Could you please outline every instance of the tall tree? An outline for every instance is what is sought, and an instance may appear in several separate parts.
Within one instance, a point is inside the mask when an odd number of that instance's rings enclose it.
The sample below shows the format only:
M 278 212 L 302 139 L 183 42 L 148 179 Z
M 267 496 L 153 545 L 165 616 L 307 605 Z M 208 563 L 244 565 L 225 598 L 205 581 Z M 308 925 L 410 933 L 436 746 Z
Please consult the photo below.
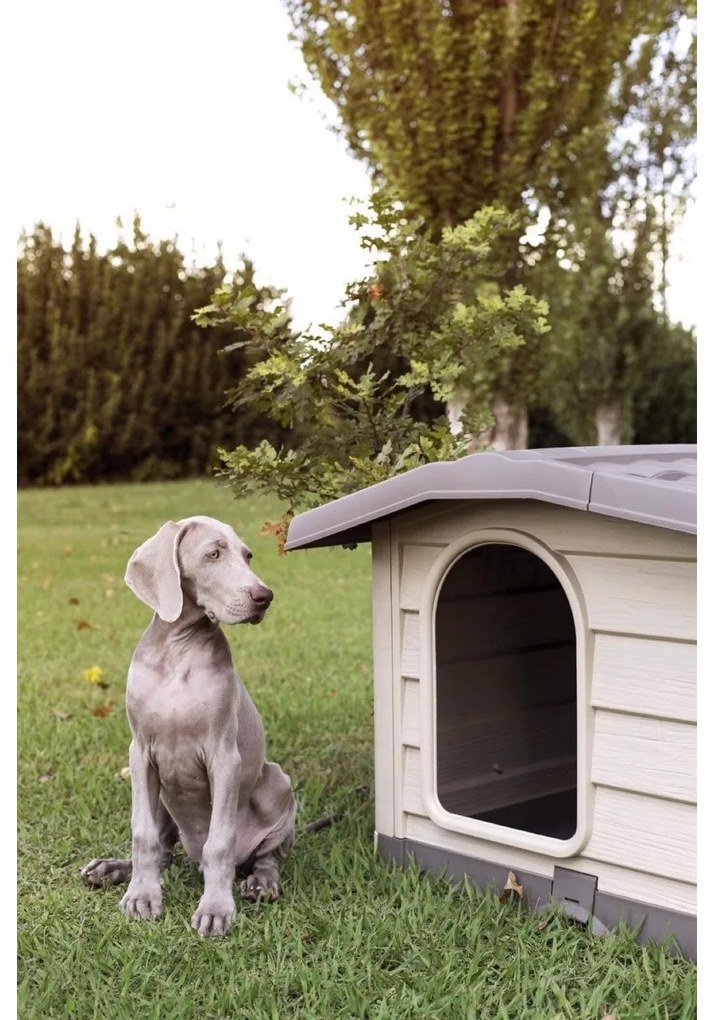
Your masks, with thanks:
M 550 361 L 543 367 L 544 398 L 573 437 L 582 442 L 617 443 L 643 432 L 635 424 L 647 406 L 647 385 L 666 368 L 671 373 L 695 358 L 695 347 L 682 343 L 682 331 L 668 323 L 666 301 L 666 273 L 669 237 L 684 213 L 694 177 L 693 142 L 696 127 L 694 118 L 695 58 L 692 21 L 679 17 L 657 38 L 640 38 L 617 75 L 613 88 L 610 141 L 600 156 L 602 184 L 599 189 L 553 219 L 542 243 L 530 257 L 529 285 L 549 302 L 551 312 Z M 694 395 L 689 385 L 678 389 L 683 400 Z M 691 419 L 694 407 L 682 412 Z
M 569 219 L 582 202 L 602 194 L 612 177 L 608 148 L 614 125 L 641 103 L 640 87 L 650 82 L 658 56 L 656 40 L 680 21 L 692 4 L 660 0 L 644 5 L 636 0 L 583 0 L 575 5 L 561 0 L 417 0 L 407 7 L 399 0 L 285 0 L 307 67 L 339 112 L 343 134 L 352 152 L 367 163 L 377 184 L 389 183 L 409 210 L 421 214 L 433 236 L 470 216 L 477 209 L 496 200 L 512 210 L 549 211 L 553 223 Z M 495 405 L 523 440 L 526 405 L 532 385 L 531 351 L 524 349 L 507 358 L 495 386 Z M 524 250 L 518 234 L 511 237 L 510 284 L 520 280 L 524 272 Z M 640 59 L 627 63 L 637 38 Z

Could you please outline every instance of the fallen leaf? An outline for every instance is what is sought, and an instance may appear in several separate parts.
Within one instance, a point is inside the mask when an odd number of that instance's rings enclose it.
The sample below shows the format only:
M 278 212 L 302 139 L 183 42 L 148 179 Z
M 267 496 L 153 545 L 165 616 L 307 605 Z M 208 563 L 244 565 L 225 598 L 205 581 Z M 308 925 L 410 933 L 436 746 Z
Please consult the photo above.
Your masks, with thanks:
M 71 714 L 59 709 L 54 709 L 51 713 L 53 717 L 61 721 L 64 721 L 71 718 Z
M 109 715 L 113 710 L 113 704 L 111 701 L 104 704 L 106 705 L 96 707 L 91 710 L 93 716 L 98 717 L 103 717 Z
M 70 605 L 79 605 L 79 599 L 73 596 L 74 597 L 70 597 L 68 601 Z
M 40 776 L 38 780 L 39 782 L 44 783 L 52 779 L 53 777 L 53 773 L 52 775 L 51 771 Z
M 114 593 L 115 592 L 111 589 L 106 589 L 104 595 L 105 593 L 105 597 L 109 598 L 113 597 Z
M 103 677 L 103 670 L 97 664 L 83 671 L 84 678 L 90 683 L 97 685 L 99 684 Z
M 64 554 L 67 556 L 71 556 L 73 553 L 73 546 L 67 544 L 64 548 Z
M 499 898 L 499 901 L 503 903 L 509 899 L 508 894 L 510 892 L 515 892 L 519 898 L 523 898 L 523 886 L 518 884 L 515 874 L 509 870 L 506 882 L 503 889 L 503 892 Z
M 114 575 L 108 573 L 104 573 L 103 572 L 102 577 L 105 582 L 105 583 L 109 584 L 115 580 L 116 579 Z
M 50 574 L 43 579 L 41 586 L 44 590 L 48 590 L 50 586 L 52 578 Z
M 77 621 L 76 628 L 78 631 L 87 630 L 87 629 L 92 630 L 96 628 L 90 623 L 86 620 L 81 620 Z
M 131 776 L 131 771 L 129 766 L 125 766 L 127 767 L 122 768 L 118 775 L 120 779 L 125 780 L 130 780 Z
M 336 691 L 338 690 L 333 689 L 328 692 L 330 697 L 336 697 L 338 692 Z
M 603 1014 L 602 1020 L 620 1020 L 620 1017 L 618 1015 L 609 1013 L 604 1015 Z

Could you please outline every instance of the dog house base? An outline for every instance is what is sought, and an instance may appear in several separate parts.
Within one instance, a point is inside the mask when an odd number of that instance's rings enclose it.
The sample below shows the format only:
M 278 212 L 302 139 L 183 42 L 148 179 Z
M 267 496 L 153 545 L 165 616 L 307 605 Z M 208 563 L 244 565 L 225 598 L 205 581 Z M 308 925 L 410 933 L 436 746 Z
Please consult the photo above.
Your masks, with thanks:
M 581 884 L 578 873 L 557 867 L 553 880 L 518 869 L 513 869 L 523 890 L 524 901 L 531 910 L 537 911 L 553 900 L 558 901 L 563 890 L 562 904 L 567 911 L 567 888 L 581 888 L 586 884 L 590 886 L 593 906 L 593 930 L 615 930 L 621 921 L 637 932 L 638 940 L 643 944 L 650 940 L 662 942 L 669 936 L 673 936 L 684 958 L 696 961 L 697 939 L 696 917 L 602 892 L 597 887 L 595 876 L 583 875 Z M 393 862 L 404 868 L 413 861 L 424 871 L 445 876 L 448 880 L 455 883 L 466 878 L 482 889 L 491 888 L 500 894 L 506 884 L 509 869 L 500 865 L 411 840 L 392 837 L 376 832 L 376 845 L 382 861 Z M 676 953 L 676 947 L 670 943 L 672 951 Z

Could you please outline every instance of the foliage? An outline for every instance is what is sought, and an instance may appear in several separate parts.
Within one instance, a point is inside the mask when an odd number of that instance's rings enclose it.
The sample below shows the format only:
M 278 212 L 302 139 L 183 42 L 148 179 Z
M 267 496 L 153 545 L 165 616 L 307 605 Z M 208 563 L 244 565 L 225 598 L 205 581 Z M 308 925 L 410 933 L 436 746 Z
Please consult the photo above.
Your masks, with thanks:
M 370 276 L 348 287 L 346 300 L 367 303 L 370 314 L 350 317 L 321 336 L 294 335 L 280 306 L 267 313 L 252 306 L 253 287 L 225 287 L 195 316 L 200 325 L 233 323 L 251 338 L 239 343 L 257 359 L 231 395 L 234 408 L 257 408 L 286 429 L 310 421 L 298 448 L 286 450 L 264 441 L 252 450 L 245 445 L 220 453 L 237 496 L 264 491 L 276 492 L 286 505 L 286 515 L 276 531 L 281 538 L 290 514 L 427 462 L 452 458 L 465 452 L 469 434 L 481 430 L 489 419 L 487 396 L 505 354 L 514 348 L 535 343 L 546 330 L 547 306 L 529 296 L 521 286 L 500 290 L 497 282 L 505 270 L 498 240 L 516 227 L 516 217 L 496 207 L 486 207 L 458 227 L 445 228 L 438 242 L 430 239 L 419 219 L 409 219 L 386 195 L 374 195 L 369 212 L 355 214 L 353 221 L 363 232 L 363 246 L 378 256 Z M 468 382 L 470 397 L 462 415 L 463 435 L 453 436 L 444 417 L 426 423 L 412 413 L 414 400 L 427 390 L 437 402 L 446 402 Z M 384 350 L 409 366 L 400 374 L 374 370 L 374 362 Z
M 349 148 L 368 164 L 378 182 L 391 185 L 409 210 L 422 215 L 435 232 L 464 221 L 482 206 L 498 200 L 512 210 L 521 206 L 524 189 L 529 189 L 539 202 L 555 208 L 587 190 L 592 149 L 598 152 L 607 141 L 609 90 L 615 69 L 626 59 L 633 37 L 659 28 L 666 3 L 662 0 L 644 6 L 636 0 L 593 0 L 567 5 L 558 0 L 418 0 L 406 10 L 401 0 L 285 0 L 308 70 L 336 106 Z
M 695 371 L 695 346 L 682 342 L 683 330 L 667 322 L 665 289 L 669 236 L 684 211 L 691 189 L 694 172 L 691 146 L 694 136 L 693 103 L 694 77 L 692 24 L 679 19 L 657 38 L 641 38 L 615 82 L 610 145 L 601 155 L 600 190 L 550 221 L 542 243 L 529 253 L 527 277 L 531 290 L 549 300 L 552 326 L 549 355 L 540 378 L 539 400 L 549 405 L 576 442 L 595 442 L 594 419 L 598 406 L 615 404 L 622 412 L 624 441 L 636 434 L 642 442 L 676 442 L 683 435 L 694 435 L 695 387 L 685 378 Z M 656 427 L 647 409 L 653 405 L 655 381 L 667 373 L 670 379 L 670 412 Z M 674 407 L 674 393 L 684 404 Z
M 391 186 L 409 212 L 420 213 L 433 236 L 471 216 L 479 207 L 498 200 L 510 210 L 526 210 L 532 221 L 548 218 L 547 237 L 537 254 L 523 234 L 511 238 L 507 283 L 520 282 L 551 305 L 552 342 L 512 352 L 493 381 L 494 389 L 511 404 L 549 407 L 576 424 L 578 433 L 592 432 L 594 410 L 602 399 L 631 402 L 651 364 L 650 351 L 639 373 L 631 357 L 652 347 L 644 327 L 656 320 L 652 294 L 664 295 L 670 234 L 682 214 L 692 176 L 691 142 L 694 135 L 694 8 L 688 0 L 589 0 L 572 5 L 556 0 L 419 0 L 407 8 L 397 0 L 284 0 L 309 72 L 336 106 L 342 134 L 354 154 L 368 165 L 377 183 Z
M 130 241 L 121 240 L 107 253 L 100 252 L 94 237 L 85 242 L 78 227 L 68 251 L 42 223 L 20 240 L 18 266 L 18 427 L 20 483 L 58 483 L 125 478 L 170 477 L 206 473 L 215 463 L 215 446 L 278 434 L 253 411 L 245 411 L 240 420 L 223 408 L 226 388 L 247 368 L 246 355 L 238 349 L 218 357 L 233 332 L 221 327 L 203 333 L 191 322 L 190 315 L 223 282 L 226 272 L 220 257 L 213 267 L 188 269 L 181 251 L 171 241 L 150 242 L 136 218 Z M 273 291 L 253 287 L 256 307 L 276 296 Z M 252 284 L 255 270 L 248 261 L 235 281 Z
M 640 375 L 632 396 L 632 441 L 637 444 L 650 443 L 697 443 L 697 366 L 696 341 L 691 331 L 679 326 L 672 326 L 662 319 L 652 338 L 655 351 L 649 373 Z

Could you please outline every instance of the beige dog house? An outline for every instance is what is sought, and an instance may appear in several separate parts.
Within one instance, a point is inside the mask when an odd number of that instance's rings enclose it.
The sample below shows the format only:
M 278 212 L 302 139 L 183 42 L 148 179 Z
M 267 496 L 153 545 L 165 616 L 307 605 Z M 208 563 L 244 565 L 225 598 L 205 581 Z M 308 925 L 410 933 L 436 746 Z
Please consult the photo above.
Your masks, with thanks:
M 696 446 L 561 449 L 477 454 L 457 461 L 424 466 L 296 517 L 290 525 L 287 549 L 372 541 L 377 844 L 383 856 L 404 863 L 410 855 L 425 868 L 501 888 L 512 870 L 535 909 L 556 899 L 574 916 L 602 932 L 625 920 L 645 938 L 674 934 L 686 956 L 696 953 Z

